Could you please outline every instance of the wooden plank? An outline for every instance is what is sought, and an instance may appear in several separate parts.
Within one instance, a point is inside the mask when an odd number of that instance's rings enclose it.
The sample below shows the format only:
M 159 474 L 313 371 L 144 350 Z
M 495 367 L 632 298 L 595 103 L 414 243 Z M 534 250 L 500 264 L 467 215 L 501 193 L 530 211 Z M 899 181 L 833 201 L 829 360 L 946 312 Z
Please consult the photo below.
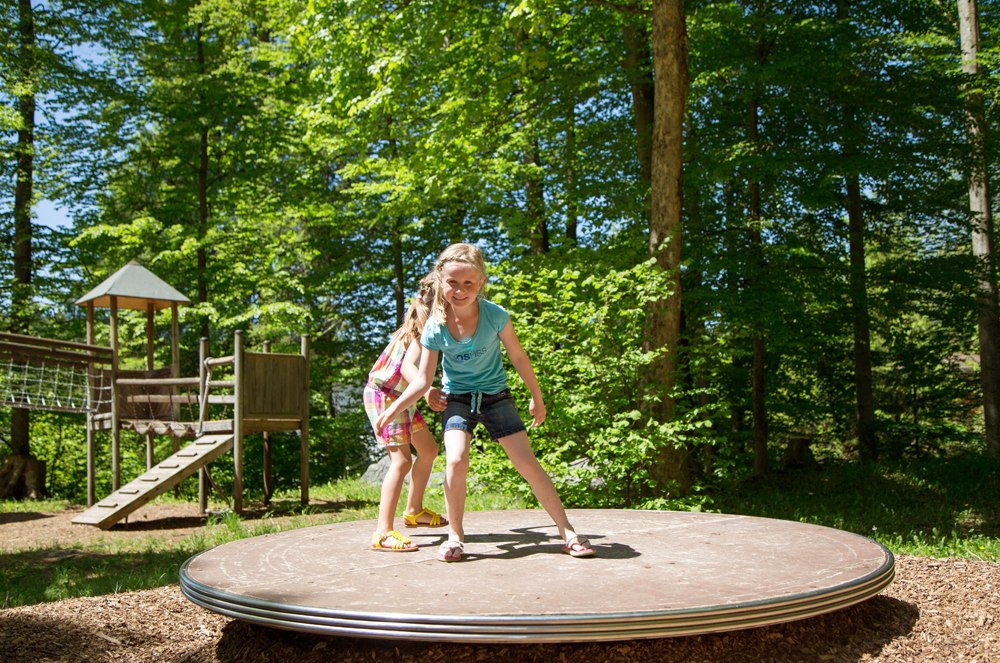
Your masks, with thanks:
M 83 512 L 71 521 L 76 524 L 87 524 L 107 529 L 157 496 L 173 488 L 186 478 L 231 449 L 234 440 L 231 433 L 202 436 L 145 473 Z
M 203 422 L 202 429 L 204 433 L 214 433 L 231 432 L 233 429 L 233 422 L 230 418 L 226 420 L 216 420 Z
M 194 394 L 135 394 L 124 396 L 127 403 L 159 403 L 182 404 L 187 404 L 191 405 L 198 404 L 198 396 Z

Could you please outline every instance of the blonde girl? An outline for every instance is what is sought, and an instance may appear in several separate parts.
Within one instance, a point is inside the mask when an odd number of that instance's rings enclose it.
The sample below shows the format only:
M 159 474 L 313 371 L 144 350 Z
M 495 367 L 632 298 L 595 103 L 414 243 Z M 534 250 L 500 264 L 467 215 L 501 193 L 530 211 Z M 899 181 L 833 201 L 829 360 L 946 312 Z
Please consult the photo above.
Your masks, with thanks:
M 507 311 L 480 297 L 486 282 L 486 261 L 477 248 L 468 244 L 453 244 L 441 253 L 431 275 L 437 279 L 432 315 L 425 324 L 421 338 L 423 349 L 419 370 L 407 389 L 375 422 L 376 431 L 388 426 L 397 414 L 417 401 L 430 385 L 439 355 L 443 356 L 443 387 L 447 400 L 443 415 L 446 456 L 445 495 L 450 522 L 448 540 L 441 544 L 437 558 L 448 562 L 460 560 L 464 552 L 464 532 L 463 525 L 470 441 L 476 425 L 482 423 L 492 439 L 500 443 L 516 469 L 529 484 L 536 498 L 554 522 L 564 543 L 562 550 L 575 557 L 589 557 L 595 553 L 588 540 L 574 532 L 552 482 L 533 453 L 525 426 L 519 416 L 507 382 L 500 349 L 502 344 L 513 366 L 531 394 L 528 410 L 532 417 L 532 427 L 540 425 L 547 415 L 541 391 L 531 364 L 516 335 Z
M 405 407 L 398 409 L 378 426 L 374 425 L 390 404 L 396 401 L 416 375 L 418 361 L 422 353 L 419 337 L 434 300 L 434 278 L 426 277 L 421 283 L 418 295 L 411 304 L 400 328 L 395 331 L 388 344 L 371 370 L 363 394 L 364 406 L 376 436 L 386 447 L 390 460 L 390 467 L 382 483 L 377 528 L 371 539 L 371 550 L 382 552 L 413 552 L 418 547 L 392 526 L 405 476 L 410 473 L 410 489 L 403 518 L 405 527 L 444 527 L 449 522 L 440 515 L 423 506 L 424 495 L 438 447 L 416 405 L 416 399 Z M 411 456 L 411 445 L 418 453 L 416 461 Z

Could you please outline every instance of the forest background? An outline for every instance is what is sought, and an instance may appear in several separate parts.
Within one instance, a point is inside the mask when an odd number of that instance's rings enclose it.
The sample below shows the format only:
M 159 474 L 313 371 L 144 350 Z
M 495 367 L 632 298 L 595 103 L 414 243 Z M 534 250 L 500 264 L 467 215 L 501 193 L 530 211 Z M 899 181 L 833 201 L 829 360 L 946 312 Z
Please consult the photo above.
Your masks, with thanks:
M 435 1 L 309 0 L 18 0 L 0 14 L 0 147 L 1 329 L 67 340 L 84 339 L 84 311 L 72 302 L 134 258 L 193 300 L 180 310 L 183 375 L 196 375 L 199 338 L 224 355 L 236 330 L 246 330 L 250 344 L 295 351 L 301 333 L 312 337 L 312 474 L 316 483 L 360 473 L 375 455 L 359 395 L 367 373 L 437 253 L 451 241 L 475 242 L 492 262 L 487 296 L 509 310 L 545 392 L 550 417 L 531 441 L 572 506 L 700 508 L 719 480 L 774 473 L 791 449 L 790 465 L 1000 454 L 1000 422 L 986 423 L 1000 394 L 980 349 L 997 347 L 995 284 L 989 187 L 997 173 L 1000 2 L 979 0 L 977 69 L 963 67 L 961 30 L 972 2 L 935 0 L 788 2 Z M 48 494 L 83 502 L 85 450 L 82 416 L 0 409 L 0 456 L 32 454 L 45 462 Z M 514 493 L 526 490 L 495 445 L 482 444 L 473 468 L 479 482 Z M 139 367 L 144 357 L 145 317 L 122 316 L 122 353 Z M 42 197 L 69 211 L 71 225 L 51 229 L 32 222 L 33 207 Z M 127 477 L 143 470 L 143 448 L 138 438 L 122 464 Z M 277 457 L 277 485 L 294 483 L 298 459 Z M 985 193 L 986 208 L 970 206 L 970 192 Z M 658 114 L 669 107 L 678 119 L 672 126 Z M 158 363 L 169 364 L 169 344 L 163 342 Z M 212 474 L 225 483 L 225 462 Z

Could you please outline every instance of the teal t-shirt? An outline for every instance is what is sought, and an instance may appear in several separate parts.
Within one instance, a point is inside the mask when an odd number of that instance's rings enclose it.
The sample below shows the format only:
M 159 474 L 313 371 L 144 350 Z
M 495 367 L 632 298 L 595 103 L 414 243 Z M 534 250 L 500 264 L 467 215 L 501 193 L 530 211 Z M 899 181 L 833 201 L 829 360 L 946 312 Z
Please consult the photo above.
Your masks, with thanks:
M 432 317 L 425 323 L 420 344 L 431 350 L 439 351 L 442 356 L 442 385 L 445 392 L 454 394 L 480 392 L 486 394 L 498 393 L 507 388 L 506 374 L 502 362 L 499 334 L 509 321 L 509 314 L 501 307 L 486 300 L 479 300 L 479 318 L 476 330 L 470 338 L 456 340 L 449 331 L 446 324 L 440 324 Z

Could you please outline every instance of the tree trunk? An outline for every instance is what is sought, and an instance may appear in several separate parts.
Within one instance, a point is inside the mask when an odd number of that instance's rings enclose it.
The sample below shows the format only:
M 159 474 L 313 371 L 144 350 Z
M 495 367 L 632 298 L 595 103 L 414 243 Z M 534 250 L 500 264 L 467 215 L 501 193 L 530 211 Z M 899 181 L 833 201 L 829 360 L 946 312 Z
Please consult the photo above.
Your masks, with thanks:
M 870 317 L 867 294 L 867 279 L 865 259 L 865 229 L 859 180 L 857 173 L 846 175 L 846 183 L 849 235 L 850 289 L 853 323 L 856 408 L 856 423 L 860 457 L 867 461 L 875 461 L 878 456 L 873 388 L 871 343 L 870 338 Z M 851 161 L 850 155 L 845 153 L 845 161 Z
M 197 283 L 198 303 L 205 304 L 208 300 L 208 250 L 205 245 L 205 239 L 208 230 L 209 216 L 208 189 L 209 167 L 209 134 L 208 127 L 203 126 L 199 135 L 199 146 L 197 184 L 198 214 Z M 196 35 L 197 61 L 203 74 L 205 70 L 205 57 L 202 27 L 199 23 Z M 201 337 L 208 338 L 210 331 L 208 318 L 204 315 L 201 320 L 200 331 Z M 204 102 L 200 106 L 206 108 Z
M 390 230 L 391 257 L 393 269 L 393 294 L 396 312 L 396 328 L 402 326 L 407 308 L 405 288 L 405 269 L 403 256 L 402 233 L 404 218 L 396 218 L 392 223 Z M 387 130 L 389 135 L 388 140 L 390 157 L 394 162 L 398 160 L 398 143 L 392 135 L 392 127 L 388 125 Z M 390 119 L 389 124 L 393 124 Z
M 853 324 L 855 401 L 856 405 L 856 424 L 860 458 L 866 461 L 876 460 L 878 456 L 876 432 L 870 332 L 870 317 L 867 294 L 867 277 L 865 259 L 865 225 L 862 204 L 859 174 L 852 169 L 851 164 L 857 161 L 857 144 L 863 144 L 863 138 L 857 138 L 862 132 L 858 127 L 855 110 L 849 102 L 843 105 L 842 114 L 843 147 L 841 156 L 845 165 L 845 186 L 847 197 L 849 254 L 849 284 Z M 848 21 L 849 4 L 847 0 L 836 0 L 837 20 Z
M 971 153 L 968 180 L 970 214 L 972 218 L 972 250 L 976 268 L 976 302 L 977 306 L 981 381 L 983 396 L 984 424 L 987 447 L 992 455 L 1000 457 L 1000 316 L 998 310 L 991 201 L 986 154 L 987 128 L 982 95 L 976 89 L 981 72 L 978 56 L 980 34 L 976 0 L 958 0 L 963 72 L 970 81 L 965 95 L 966 109 L 966 131 Z
M 688 81 L 686 27 L 682 0 L 654 0 L 652 12 L 653 22 L 654 111 L 653 120 L 651 175 L 651 210 L 649 230 L 649 251 L 661 270 L 670 275 L 670 294 L 653 304 L 649 313 L 650 329 L 648 339 L 650 348 L 663 348 L 667 351 L 649 367 L 645 382 L 653 398 L 645 403 L 654 421 L 667 422 L 674 414 L 674 388 L 677 378 L 681 304 L 680 270 L 683 202 L 683 123 Z M 688 449 L 666 442 L 654 460 L 650 475 L 665 494 L 688 494 L 691 482 L 687 463 Z
M 749 189 L 751 276 L 750 280 L 751 298 L 754 303 L 751 325 L 752 337 L 751 402 L 753 433 L 754 477 L 764 477 L 768 472 L 768 418 L 766 406 L 766 346 L 764 325 L 762 312 L 764 299 L 762 291 L 764 271 L 763 242 L 761 230 L 762 210 L 759 176 L 752 166 Z M 751 100 L 748 132 L 751 145 L 755 151 L 759 148 L 759 122 L 760 100 L 756 93 Z M 762 52 L 758 51 L 759 64 L 763 64 L 764 57 Z
M 0 499 L 41 499 L 45 497 L 45 463 L 30 455 L 15 454 L 7 457 L 0 469 Z
M 525 151 L 523 159 L 525 165 L 531 167 L 528 174 L 525 185 L 525 190 L 527 213 L 530 230 L 530 242 L 532 255 L 541 255 L 549 252 L 549 243 L 548 230 L 544 210 L 544 193 L 541 178 L 540 160 L 538 155 L 539 149 L 537 136 L 532 136 Z
M 623 35 L 626 54 L 624 65 L 626 77 L 630 84 L 633 113 L 633 122 L 636 135 L 637 156 L 640 168 L 640 183 L 646 193 L 645 202 L 645 214 L 650 215 L 650 190 L 652 178 L 654 107 L 654 86 L 652 56 L 650 45 L 650 35 L 644 26 L 627 24 L 623 30 Z
M 19 47 L 17 57 L 18 76 L 23 91 L 18 97 L 18 112 L 21 125 L 18 129 L 16 152 L 17 171 L 16 176 L 14 210 L 14 285 L 11 300 L 11 332 L 26 334 L 30 331 L 32 300 L 33 255 L 31 218 L 33 190 L 33 165 L 36 100 L 35 93 L 36 64 L 35 57 L 36 40 L 33 10 L 30 0 L 19 0 Z M 10 443 L 13 454 L 8 460 L 21 458 L 23 462 L 4 467 L 4 483 L 18 489 L 14 492 L 0 491 L 0 497 L 44 496 L 44 472 L 31 471 L 38 462 L 31 453 L 29 409 L 14 408 L 11 413 L 11 436 Z
M 396 328 L 402 326 L 406 311 L 405 274 L 402 245 L 401 232 L 402 219 L 398 219 L 392 229 L 391 236 L 391 246 L 393 269 L 393 289 L 396 308 Z
M 578 224 L 578 206 L 576 186 L 577 180 L 577 170 L 576 155 L 577 149 L 575 99 L 571 97 L 566 103 L 566 124 L 564 158 L 565 216 L 566 220 L 565 233 L 567 244 L 571 247 L 577 246 Z

